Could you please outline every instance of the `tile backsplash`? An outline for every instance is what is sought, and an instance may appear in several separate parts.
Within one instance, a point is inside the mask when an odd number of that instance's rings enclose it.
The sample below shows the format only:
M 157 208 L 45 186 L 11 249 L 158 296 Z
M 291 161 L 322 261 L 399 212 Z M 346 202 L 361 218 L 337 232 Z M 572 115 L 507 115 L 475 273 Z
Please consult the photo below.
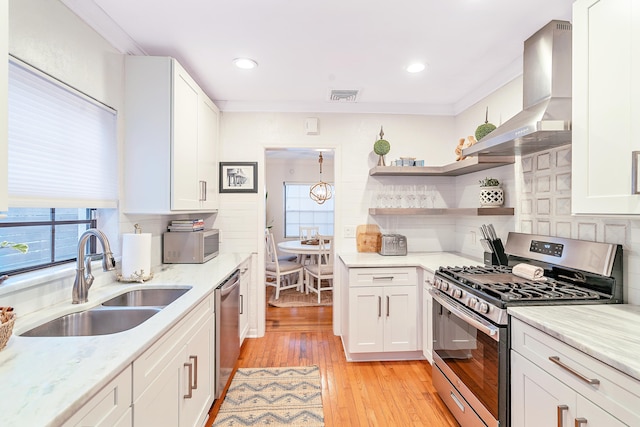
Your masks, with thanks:
M 571 145 L 523 156 L 515 168 L 516 174 L 516 186 L 520 189 L 516 210 L 516 231 L 545 235 L 592 241 L 620 244 L 623 248 L 624 278 L 624 294 L 625 302 L 640 304 L 640 270 L 636 266 L 640 260 L 638 254 L 640 247 L 640 221 L 628 218 L 580 216 L 571 214 Z

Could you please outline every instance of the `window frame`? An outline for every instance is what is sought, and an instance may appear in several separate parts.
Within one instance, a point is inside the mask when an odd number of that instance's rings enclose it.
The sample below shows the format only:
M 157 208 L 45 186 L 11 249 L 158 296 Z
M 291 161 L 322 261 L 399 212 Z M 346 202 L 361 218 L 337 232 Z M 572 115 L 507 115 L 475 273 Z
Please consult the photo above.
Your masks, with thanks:
M 88 219 L 68 220 L 56 220 L 55 215 L 56 208 L 48 208 L 50 217 L 48 221 L 38 220 L 40 221 L 18 221 L 10 222 L 0 221 L 0 228 L 24 227 L 49 226 L 51 235 L 50 244 L 51 244 L 50 253 L 51 253 L 50 262 L 11 270 L 0 271 L 0 275 L 12 275 L 34 271 L 77 261 L 77 257 L 55 261 L 55 248 L 56 226 L 71 225 L 79 225 L 86 224 L 90 228 L 97 228 L 97 209 L 93 208 L 86 208 Z M 95 237 L 91 236 L 88 247 L 90 248 L 87 254 L 92 255 L 96 254 L 97 250 L 97 246 Z
M 284 181 L 283 184 L 283 233 L 284 238 L 299 238 L 299 233 L 295 235 L 291 235 L 287 234 L 287 227 L 288 223 L 287 218 L 287 186 L 305 186 L 310 189 L 315 183 L 299 182 L 288 182 Z M 335 206 L 330 210 L 331 214 L 331 226 L 334 230 L 332 234 L 336 233 L 335 232 Z M 303 223 L 299 222 L 298 226 L 320 226 L 316 223 Z M 335 196 L 335 186 L 331 183 L 327 183 L 332 187 L 333 193 Z M 319 206 L 327 206 L 325 205 L 316 205 Z M 314 205 L 317 204 L 313 201 Z M 297 212 L 301 212 L 299 209 Z

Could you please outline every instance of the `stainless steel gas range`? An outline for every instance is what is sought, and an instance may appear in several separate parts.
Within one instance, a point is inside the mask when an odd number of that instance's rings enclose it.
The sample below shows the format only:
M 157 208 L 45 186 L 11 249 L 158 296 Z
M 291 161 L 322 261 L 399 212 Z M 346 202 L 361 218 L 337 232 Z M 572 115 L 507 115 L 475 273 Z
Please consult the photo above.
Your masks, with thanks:
M 440 267 L 435 275 L 434 288 L 430 291 L 433 298 L 432 320 L 434 341 L 433 354 L 433 380 L 438 393 L 462 426 L 510 426 L 509 348 L 510 342 L 508 307 L 530 305 L 621 303 L 623 290 L 622 271 L 622 247 L 618 245 L 519 233 L 509 233 L 505 248 L 509 265 L 493 266 Z M 530 270 L 535 269 L 544 273 L 544 278 L 525 277 L 513 273 L 513 266 L 518 271 L 524 265 Z

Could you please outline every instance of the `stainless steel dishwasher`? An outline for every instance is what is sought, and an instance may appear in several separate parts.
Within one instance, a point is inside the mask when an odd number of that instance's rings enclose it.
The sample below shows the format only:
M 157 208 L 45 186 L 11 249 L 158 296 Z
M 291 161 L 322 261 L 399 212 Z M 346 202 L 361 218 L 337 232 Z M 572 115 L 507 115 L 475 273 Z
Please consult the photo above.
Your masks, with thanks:
M 215 316 L 216 320 L 215 351 L 216 355 L 215 360 L 215 399 L 219 398 L 227 383 L 230 377 L 240 352 L 239 325 L 239 315 L 240 271 L 236 270 L 215 289 Z

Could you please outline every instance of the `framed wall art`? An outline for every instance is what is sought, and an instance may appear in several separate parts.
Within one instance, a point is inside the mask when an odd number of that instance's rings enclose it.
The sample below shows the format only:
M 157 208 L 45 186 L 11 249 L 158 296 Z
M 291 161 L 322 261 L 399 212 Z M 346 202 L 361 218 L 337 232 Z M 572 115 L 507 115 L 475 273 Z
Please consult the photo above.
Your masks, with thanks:
M 219 193 L 257 193 L 257 162 L 220 162 L 219 177 Z

